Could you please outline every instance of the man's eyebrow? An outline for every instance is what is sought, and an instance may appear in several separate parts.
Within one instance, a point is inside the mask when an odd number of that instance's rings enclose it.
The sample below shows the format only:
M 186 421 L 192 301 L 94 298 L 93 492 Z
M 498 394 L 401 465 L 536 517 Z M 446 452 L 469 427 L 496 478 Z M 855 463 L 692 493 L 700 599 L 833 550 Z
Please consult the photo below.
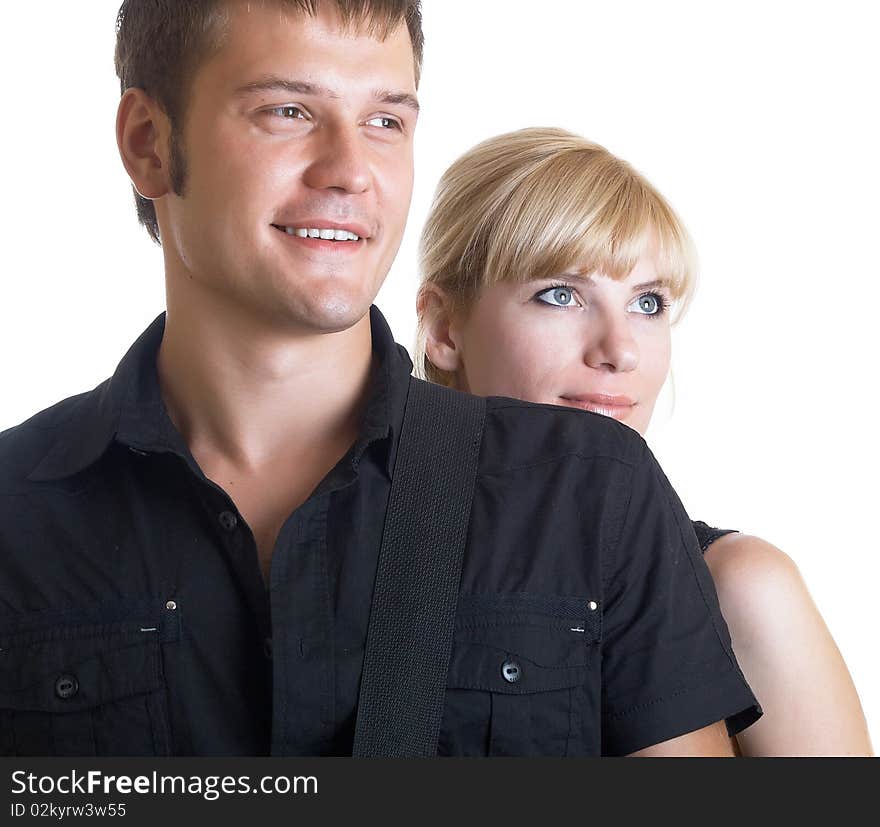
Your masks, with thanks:
M 407 107 L 418 113 L 420 110 L 420 106 L 416 97 L 409 93 L 384 90 L 379 90 L 374 93 L 374 97 L 377 102 L 392 105 L 399 105 Z
M 300 95 L 309 95 L 333 98 L 340 98 L 338 94 L 327 88 L 313 83 L 285 78 L 278 76 L 266 76 L 236 89 L 235 95 L 244 95 L 267 91 L 282 91 Z
M 267 76 L 238 88 L 235 93 L 238 97 L 256 93 L 270 91 L 280 91 L 298 95 L 318 96 L 333 99 L 340 99 L 342 95 L 326 87 L 309 82 L 285 78 L 278 76 Z M 379 103 L 405 106 L 418 112 L 420 108 L 417 98 L 410 93 L 385 90 L 378 90 L 373 93 L 373 98 Z

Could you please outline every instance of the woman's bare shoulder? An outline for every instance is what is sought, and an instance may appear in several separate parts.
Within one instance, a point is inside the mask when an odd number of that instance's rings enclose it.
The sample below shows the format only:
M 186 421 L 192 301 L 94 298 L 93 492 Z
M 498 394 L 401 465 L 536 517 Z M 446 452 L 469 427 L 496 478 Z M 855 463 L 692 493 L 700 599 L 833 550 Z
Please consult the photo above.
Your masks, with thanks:
M 707 549 L 705 559 L 712 575 L 722 612 L 734 639 L 737 656 L 741 658 L 753 653 L 759 657 L 781 661 L 780 654 L 803 647 L 806 652 L 818 639 L 828 640 L 829 633 L 795 561 L 778 547 L 760 538 L 748 535 L 732 534 L 720 538 Z
M 743 755 L 871 755 L 871 745 L 858 696 L 843 659 L 793 559 L 776 546 L 755 536 L 732 534 L 720 538 L 707 549 L 705 557 L 714 580 L 722 613 L 730 630 L 734 652 L 747 679 L 764 710 L 764 717 L 737 737 Z
M 783 604 L 803 602 L 811 607 L 813 603 L 799 569 L 793 559 L 778 547 L 759 537 L 736 533 L 723 536 L 710 545 L 703 556 L 713 576 L 720 600 L 735 601 L 735 606 L 727 607 L 733 609 L 740 608 L 750 614 L 760 607 L 774 608 L 778 612 Z

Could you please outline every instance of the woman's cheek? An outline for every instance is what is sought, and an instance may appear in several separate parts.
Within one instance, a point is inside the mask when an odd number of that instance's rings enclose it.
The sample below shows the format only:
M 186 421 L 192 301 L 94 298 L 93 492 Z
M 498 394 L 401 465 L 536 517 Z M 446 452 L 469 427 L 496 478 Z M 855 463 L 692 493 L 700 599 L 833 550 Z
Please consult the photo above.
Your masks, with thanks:
M 555 331 L 543 331 L 533 328 L 528 335 L 520 336 L 503 351 L 508 364 L 507 374 L 510 388 L 506 393 L 529 401 L 555 404 L 558 391 L 556 377 L 571 367 L 571 362 L 577 358 L 571 347 L 571 341 L 562 336 L 554 335 Z
M 652 407 L 658 397 L 669 372 L 671 360 L 671 340 L 668 325 L 647 338 L 641 345 L 640 372 L 645 394 L 650 398 Z

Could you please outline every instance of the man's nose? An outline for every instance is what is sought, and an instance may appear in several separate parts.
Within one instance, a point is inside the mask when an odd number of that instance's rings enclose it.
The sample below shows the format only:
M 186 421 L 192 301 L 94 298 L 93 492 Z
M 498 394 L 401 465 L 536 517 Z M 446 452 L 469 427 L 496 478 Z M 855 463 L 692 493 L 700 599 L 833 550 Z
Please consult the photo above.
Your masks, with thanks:
M 339 125 L 329 125 L 314 136 L 315 144 L 314 156 L 304 176 L 306 185 L 316 189 L 332 189 L 351 194 L 361 194 L 371 187 L 371 176 L 366 149 L 359 128 Z
M 639 350 L 626 319 L 609 318 L 593 321 L 584 353 L 584 361 L 591 367 L 612 372 L 627 372 L 635 370 L 639 362 Z

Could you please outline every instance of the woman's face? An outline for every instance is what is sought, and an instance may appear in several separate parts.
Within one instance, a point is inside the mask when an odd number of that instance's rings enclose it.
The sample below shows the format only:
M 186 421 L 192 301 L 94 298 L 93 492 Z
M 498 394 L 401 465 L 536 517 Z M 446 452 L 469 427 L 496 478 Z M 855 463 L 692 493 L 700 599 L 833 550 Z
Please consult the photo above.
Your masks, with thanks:
M 603 275 L 581 276 L 569 275 L 523 283 L 502 283 L 485 288 L 464 321 L 453 325 L 450 332 L 459 355 L 458 387 L 480 396 L 507 396 L 535 402 L 576 407 L 613 417 L 644 434 L 657 398 L 669 370 L 670 354 L 669 287 L 659 279 L 653 258 L 645 254 L 627 277 L 619 282 Z

